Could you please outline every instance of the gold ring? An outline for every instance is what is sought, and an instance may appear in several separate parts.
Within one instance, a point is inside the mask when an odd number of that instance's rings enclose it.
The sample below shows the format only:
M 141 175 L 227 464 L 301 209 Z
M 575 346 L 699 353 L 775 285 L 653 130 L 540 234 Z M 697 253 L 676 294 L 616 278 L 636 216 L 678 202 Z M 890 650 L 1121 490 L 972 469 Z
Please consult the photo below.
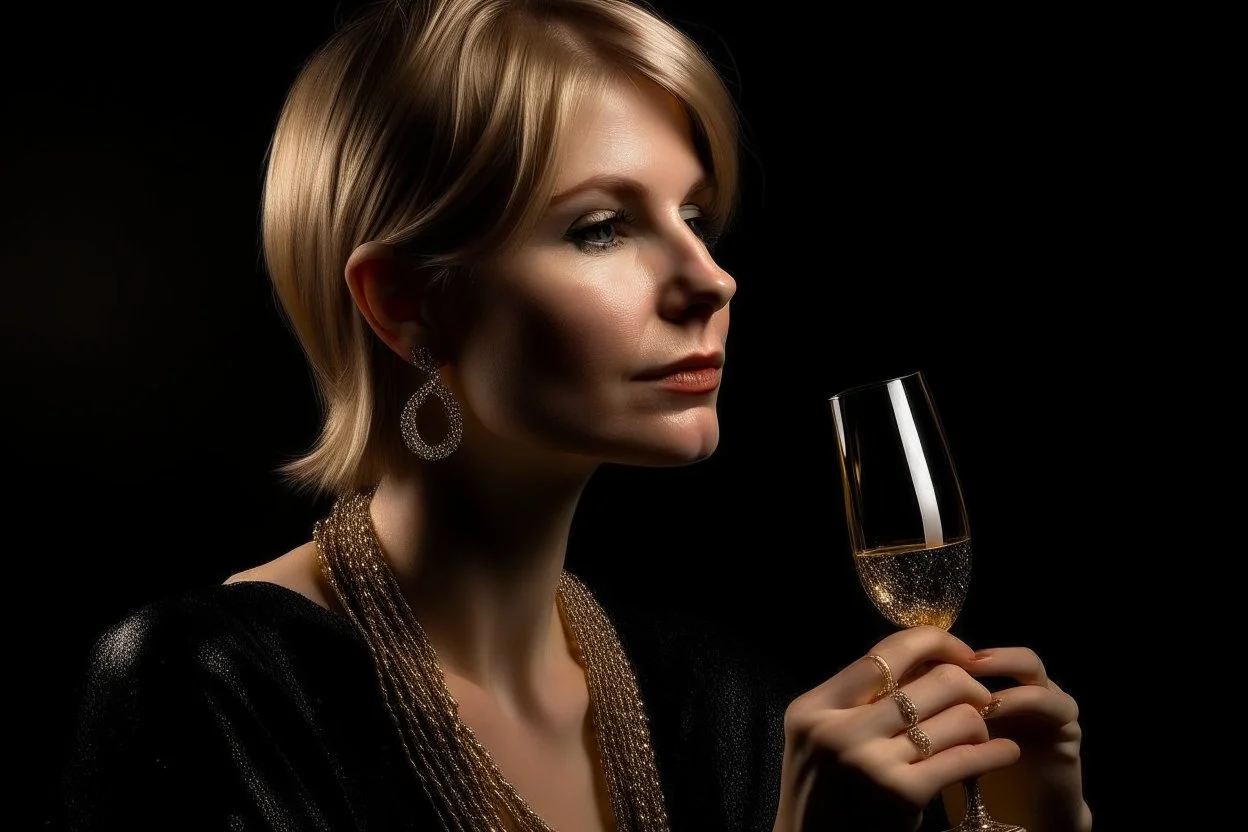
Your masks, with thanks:
M 982 718 L 986 719 L 992 716 L 1000 707 L 1003 701 L 998 697 L 994 697 L 988 704 L 979 710 L 979 713 Z
M 923 759 L 928 757 L 932 754 L 931 741 L 927 734 L 917 725 L 913 725 L 907 731 L 907 736 L 918 749 Z
M 897 706 L 899 712 L 906 724 L 906 728 L 912 728 L 916 726 L 918 721 L 918 712 L 913 702 L 904 691 L 896 690 L 892 693 L 892 697 Z
M 896 688 L 894 679 L 891 669 L 885 660 L 880 656 L 875 654 L 871 654 L 865 657 L 872 660 L 877 667 L 883 678 L 883 687 L 872 697 L 871 701 L 874 702 L 892 694 Z

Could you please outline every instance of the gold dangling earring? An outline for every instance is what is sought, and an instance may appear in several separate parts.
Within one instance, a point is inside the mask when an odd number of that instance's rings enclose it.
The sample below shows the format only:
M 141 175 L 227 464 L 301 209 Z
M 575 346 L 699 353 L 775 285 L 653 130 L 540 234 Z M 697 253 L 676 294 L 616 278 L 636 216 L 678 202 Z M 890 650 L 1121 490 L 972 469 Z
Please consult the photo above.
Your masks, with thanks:
M 408 400 L 401 414 L 400 425 L 404 445 L 413 453 L 424 460 L 434 461 L 446 458 L 458 447 L 462 438 L 463 426 L 462 414 L 458 404 L 451 392 L 441 383 L 437 375 L 437 365 L 430 350 L 426 346 L 416 345 L 412 352 L 412 362 L 415 367 L 428 373 L 430 377 Z M 420 436 L 417 424 L 418 410 L 430 396 L 434 396 L 442 403 L 448 422 L 446 435 L 438 445 L 429 445 Z

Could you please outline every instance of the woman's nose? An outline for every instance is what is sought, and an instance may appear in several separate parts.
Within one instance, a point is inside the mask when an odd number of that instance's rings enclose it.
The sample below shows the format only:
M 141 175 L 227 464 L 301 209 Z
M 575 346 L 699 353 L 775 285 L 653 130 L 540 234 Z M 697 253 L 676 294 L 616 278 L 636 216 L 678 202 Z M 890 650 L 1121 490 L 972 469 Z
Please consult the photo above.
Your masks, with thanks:
M 673 247 L 671 269 L 663 290 L 662 311 L 664 316 L 674 320 L 679 320 L 695 315 L 709 317 L 728 304 L 736 290 L 736 280 L 718 264 L 704 242 L 691 232 Z

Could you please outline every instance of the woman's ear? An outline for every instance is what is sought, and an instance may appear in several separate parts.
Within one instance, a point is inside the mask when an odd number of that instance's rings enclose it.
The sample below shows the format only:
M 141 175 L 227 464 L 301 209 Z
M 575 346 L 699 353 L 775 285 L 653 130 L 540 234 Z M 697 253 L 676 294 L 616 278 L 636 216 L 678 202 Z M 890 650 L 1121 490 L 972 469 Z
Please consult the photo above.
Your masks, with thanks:
M 405 361 L 410 361 L 413 348 L 418 344 L 427 344 L 434 335 L 423 295 L 424 283 L 410 265 L 403 262 L 392 245 L 367 241 L 352 252 L 345 267 L 345 278 L 355 303 L 375 333 Z

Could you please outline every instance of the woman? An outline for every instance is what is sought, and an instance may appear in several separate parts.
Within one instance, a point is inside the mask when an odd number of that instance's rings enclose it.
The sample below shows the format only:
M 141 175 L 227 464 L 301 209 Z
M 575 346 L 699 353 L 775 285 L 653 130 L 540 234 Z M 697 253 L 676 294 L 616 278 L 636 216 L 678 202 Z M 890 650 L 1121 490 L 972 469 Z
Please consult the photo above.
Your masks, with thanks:
M 306 63 L 289 94 L 270 148 L 263 211 L 264 258 L 282 307 L 309 360 L 326 411 L 318 444 L 284 470 L 294 485 L 337 498 L 308 541 L 217 586 L 149 605 L 104 633 L 90 659 L 78 742 L 65 785 L 70 829 L 194 829 L 915 830 L 942 789 L 956 801 L 961 780 L 981 775 L 993 811 L 1038 832 L 1091 827 L 1080 784 L 1078 709 L 1027 648 L 975 650 L 944 631 L 923 627 L 892 634 L 817 688 L 795 697 L 748 656 L 698 629 L 674 631 L 606 606 L 563 566 L 573 514 L 589 478 L 603 462 L 667 467 L 704 460 L 718 445 L 716 398 L 735 283 L 711 255 L 736 201 L 737 135 L 733 101 L 698 48 L 649 8 L 617 0 L 418 0 L 371 5 Z M 992 695 L 975 677 L 1014 677 L 1019 684 Z

